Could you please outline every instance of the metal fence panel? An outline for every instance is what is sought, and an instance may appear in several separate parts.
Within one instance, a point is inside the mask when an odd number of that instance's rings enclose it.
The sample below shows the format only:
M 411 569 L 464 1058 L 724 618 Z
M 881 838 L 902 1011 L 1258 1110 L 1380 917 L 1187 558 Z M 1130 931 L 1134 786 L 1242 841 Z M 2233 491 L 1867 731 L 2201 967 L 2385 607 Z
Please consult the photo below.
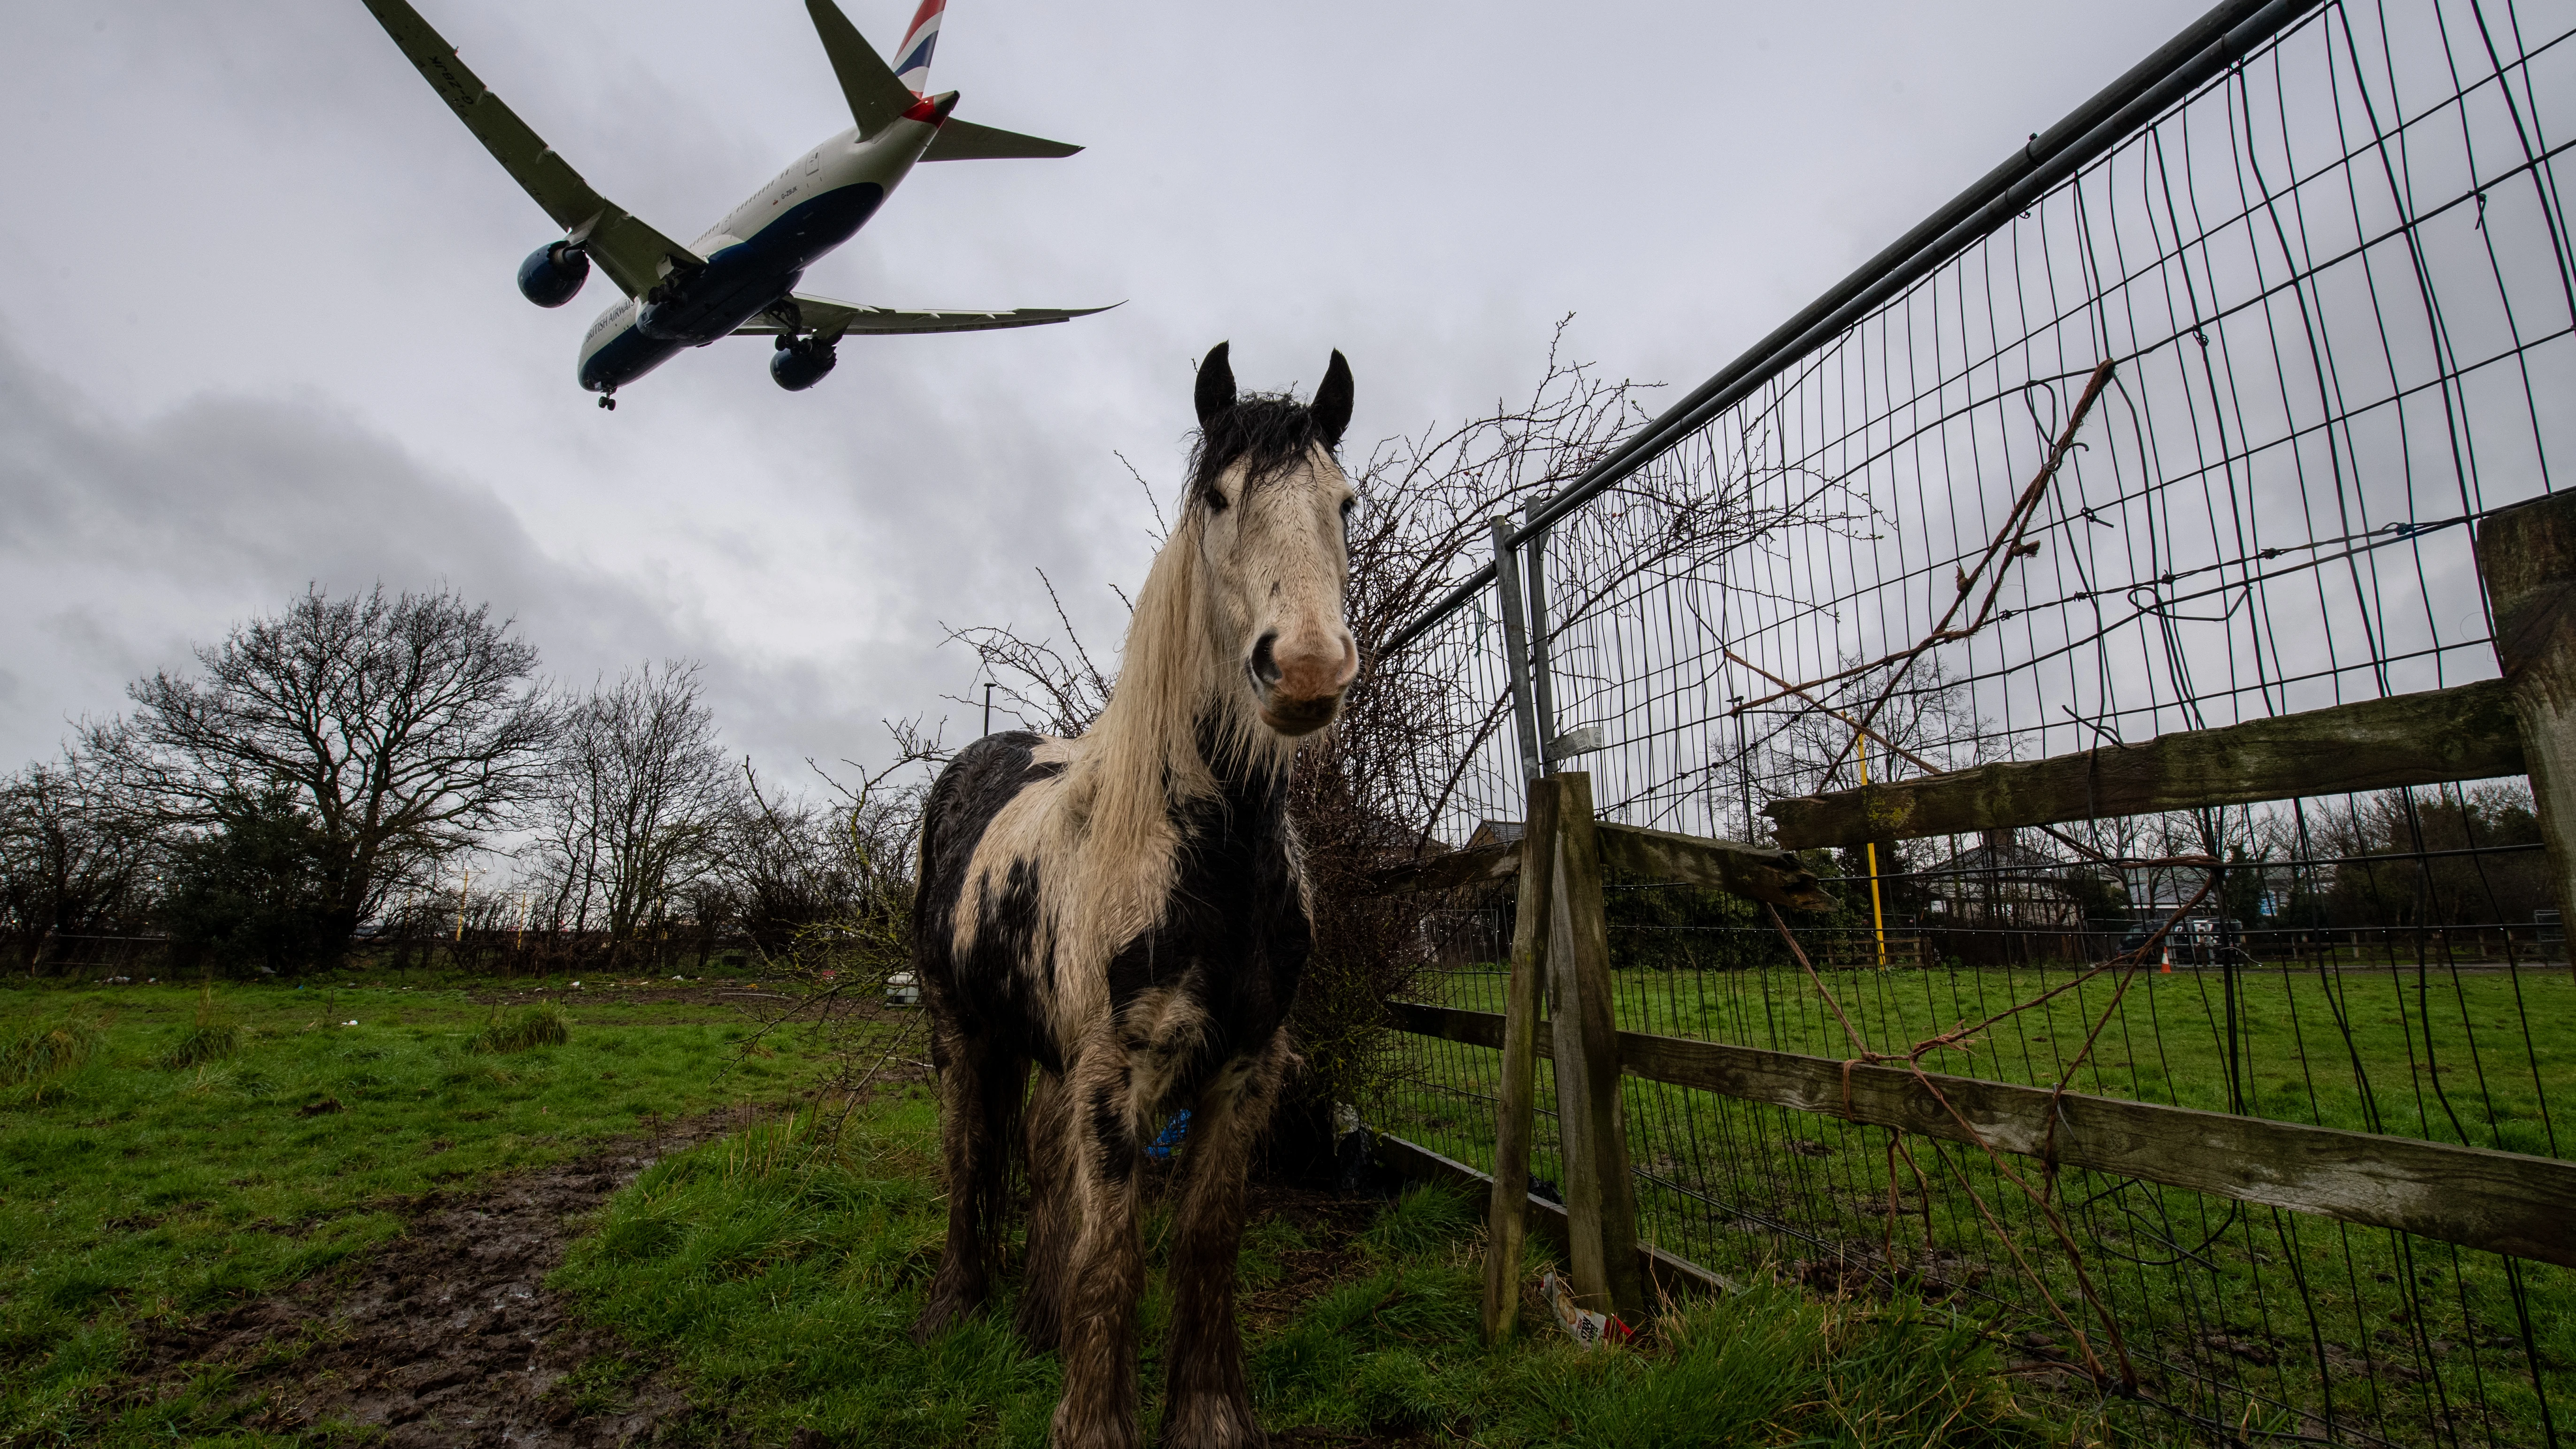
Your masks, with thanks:
M 1547 737 L 1598 730 L 1584 756 L 1605 819 L 1759 841 L 1768 800 L 2001 760 L 2028 760 L 2494 677 L 2497 667 L 2471 541 L 2479 517 L 2553 489 L 2576 452 L 2576 255 L 2559 189 L 2576 122 L 2576 16 L 2561 7 L 2414 0 L 2312 9 L 1850 326 L 1792 358 L 1523 549 L 1546 592 Z M 1830 1056 L 1854 1053 L 1827 993 L 1873 1050 L 1895 1050 L 2069 987 L 1925 1063 L 1956 1074 L 2565 1158 L 2576 1099 L 2576 990 L 2526 789 L 2501 779 L 1880 844 L 1831 856 L 1845 909 L 1799 926 L 1815 977 L 1747 905 L 1697 888 L 1614 880 L 1610 908 L 1621 1027 Z M 2069 1168 L 2034 1203 L 1970 1149 L 1633 1080 L 1627 1109 L 1644 1231 L 1660 1246 L 1723 1273 L 1770 1265 L 1827 1290 L 1914 1291 L 1977 1307 L 2034 1363 L 2078 1362 L 2117 1332 L 2146 1398 L 2229 1432 L 2332 1443 L 2553 1444 L 2576 1396 L 2576 1289 L 2565 1270 Z M 1449 846 L 1516 824 L 1521 794 L 1491 593 L 1427 623 L 1379 666 L 1455 682 L 1420 818 Z M 1380 1123 L 1479 1167 L 1491 1141 L 1492 1052 L 1408 1038 Z M 1418 995 L 1435 1003 L 1499 1011 L 1509 901 L 1489 895 L 1447 907 Z M 1740 536 L 1717 554 L 1666 562 L 1675 495 L 1718 505 Z M 2086 974 L 2163 921 L 2173 928 L 2138 973 Z M 2014 510 L 2061 443 L 2065 457 L 2023 520 Z M 2110 374 L 2078 426 L 2076 400 L 2104 362 Z M 1534 1176 L 1559 1170 L 1547 1121 Z

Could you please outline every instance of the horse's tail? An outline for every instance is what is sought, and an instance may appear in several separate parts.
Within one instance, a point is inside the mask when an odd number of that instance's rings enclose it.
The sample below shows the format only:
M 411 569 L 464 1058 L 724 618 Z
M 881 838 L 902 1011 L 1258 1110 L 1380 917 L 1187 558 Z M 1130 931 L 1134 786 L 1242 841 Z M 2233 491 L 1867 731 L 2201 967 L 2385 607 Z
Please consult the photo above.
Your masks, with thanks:
M 996 1272 L 1005 1266 L 1016 1198 L 1025 1178 L 1026 1154 L 1024 1119 L 1030 1063 L 1024 1058 L 996 1064 L 986 1083 L 985 1121 L 993 1156 L 992 1170 L 980 1175 L 974 1186 L 974 1206 L 989 1263 Z

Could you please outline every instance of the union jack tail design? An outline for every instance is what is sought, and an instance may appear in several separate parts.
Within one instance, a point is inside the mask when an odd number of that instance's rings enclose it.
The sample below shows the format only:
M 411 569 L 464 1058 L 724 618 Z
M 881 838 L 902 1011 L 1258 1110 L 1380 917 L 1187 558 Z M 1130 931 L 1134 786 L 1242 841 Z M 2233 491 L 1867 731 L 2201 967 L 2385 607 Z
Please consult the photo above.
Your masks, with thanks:
M 893 67 L 901 83 L 918 95 L 926 95 L 932 55 L 938 36 L 946 0 L 923 0 L 896 54 L 899 58 Z

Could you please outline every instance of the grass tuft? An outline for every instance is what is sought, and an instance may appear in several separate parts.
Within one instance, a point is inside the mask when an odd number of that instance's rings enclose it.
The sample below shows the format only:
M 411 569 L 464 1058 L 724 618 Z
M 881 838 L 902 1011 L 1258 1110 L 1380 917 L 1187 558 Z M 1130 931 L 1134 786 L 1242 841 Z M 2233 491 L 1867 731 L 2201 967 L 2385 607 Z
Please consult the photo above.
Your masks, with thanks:
M 230 1058 L 239 1050 L 241 1029 L 232 1023 L 193 1026 L 157 1064 L 166 1070 L 187 1070 Z
M 506 1018 L 497 1008 L 490 1023 L 472 1039 L 470 1050 L 483 1054 L 514 1054 L 540 1047 L 565 1045 L 569 1039 L 568 1022 L 555 1004 L 547 1002 L 534 1005 Z
M 104 1036 L 97 1024 L 76 1018 L 54 1023 L 37 1022 L 0 1036 L 0 1086 L 39 1085 L 78 1069 L 92 1057 Z
M 202 988 L 191 1028 L 156 1064 L 164 1070 L 178 1071 L 194 1069 L 231 1058 L 239 1051 L 243 1030 L 230 1014 L 216 1005 L 210 984 Z

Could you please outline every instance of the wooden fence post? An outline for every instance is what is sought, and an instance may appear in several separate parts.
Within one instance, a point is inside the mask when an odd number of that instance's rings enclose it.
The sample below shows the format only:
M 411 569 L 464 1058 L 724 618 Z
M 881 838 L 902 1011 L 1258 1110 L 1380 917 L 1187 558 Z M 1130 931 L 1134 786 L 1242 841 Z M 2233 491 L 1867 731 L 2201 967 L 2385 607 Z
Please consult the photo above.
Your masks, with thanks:
M 1557 859 L 1552 940 L 1549 956 L 1551 1038 L 1565 1163 L 1564 1200 L 1568 1215 L 1573 1286 L 1578 1297 L 1636 1322 L 1648 1306 L 1636 1251 L 1636 1212 L 1625 1129 L 1603 896 L 1603 859 L 1594 817 L 1589 773 L 1567 772 L 1557 775 Z
M 1502 1343 L 1515 1329 L 1519 1306 L 1534 1114 L 1535 1044 L 1541 983 L 1548 965 L 1558 832 L 1556 781 L 1545 777 L 1529 781 L 1517 894 L 1517 907 L 1507 989 L 1483 1310 L 1484 1337 L 1489 1345 Z
M 2539 821 L 2550 858 L 2552 882 L 2562 912 L 2576 910 L 2576 493 L 2559 492 L 2502 509 L 2482 520 L 2474 547 L 2494 621 L 2494 645 L 2501 670 L 2511 689 Z

